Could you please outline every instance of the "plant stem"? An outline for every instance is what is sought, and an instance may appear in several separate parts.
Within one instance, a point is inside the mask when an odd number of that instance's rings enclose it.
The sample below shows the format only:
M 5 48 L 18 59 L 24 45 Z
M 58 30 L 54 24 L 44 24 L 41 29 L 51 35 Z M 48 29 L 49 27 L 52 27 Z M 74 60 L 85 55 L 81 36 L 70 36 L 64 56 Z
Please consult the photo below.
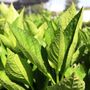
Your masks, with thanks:
M 59 83 L 59 72 L 56 72 L 56 82 Z

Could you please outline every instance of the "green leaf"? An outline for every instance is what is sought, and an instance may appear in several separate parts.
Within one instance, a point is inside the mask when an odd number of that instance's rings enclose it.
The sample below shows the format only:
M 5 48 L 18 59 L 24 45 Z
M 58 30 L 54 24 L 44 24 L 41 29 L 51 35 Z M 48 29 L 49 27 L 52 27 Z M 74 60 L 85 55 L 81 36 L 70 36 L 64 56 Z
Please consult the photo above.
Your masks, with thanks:
M 3 3 L 1 3 L 0 6 L 0 11 L 3 16 L 6 16 L 8 11 L 8 6 Z
M 12 23 L 18 16 L 19 15 L 17 11 L 15 9 L 12 3 L 9 8 L 4 4 L 3 3 L 0 5 L 0 9 L 1 13 L 5 18 L 8 23 Z
M 85 90 L 85 84 L 83 80 L 80 80 L 78 76 L 74 73 L 68 78 L 66 78 L 62 81 L 61 82 L 61 88 L 64 90 Z
M 36 27 L 35 23 L 30 20 L 31 21 L 27 20 L 26 19 L 26 23 L 28 27 L 29 31 L 31 34 L 32 35 L 36 35 L 37 31 L 38 33 L 37 25 Z
M 45 75 L 51 79 L 52 79 L 50 74 L 48 72 L 44 64 L 44 62 L 41 55 L 41 47 L 39 43 L 38 42 L 34 37 L 30 36 L 28 32 L 24 30 L 22 30 L 19 28 L 14 26 L 14 24 L 12 24 L 11 27 L 11 29 L 16 38 L 17 42 L 19 43 L 21 51 L 25 54 L 24 55 L 28 56 L 26 57 L 29 58 L 32 63 L 36 65 L 41 72 L 45 74 L 43 75 Z
M 45 21 L 38 29 L 38 31 L 34 37 L 39 41 L 39 43 L 45 47 L 46 46 L 45 43 L 44 39 L 45 31 L 48 27 L 47 23 Z
M 26 90 L 24 88 L 17 84 L 11 81 L 5 73 L 4 71 L 0 71 L 0 84 L 8 90 Z
M 65 51 L 65 46 L 64 35 L 63 31 L 69 23 L 74 16 L 76 12 L 74 5 L 73 4 L 70 8 L 59 17 L 59 22 L 60 26 L 59 30 L 57 30 L 55 37 L 51 44 L 49 52 L 49 62 L 51 66 L 52 67 L 57 71 L 55 72 L 59 72 L 61 69 L 61 67 L 63 62 Z M 68 18 L 67 16 L 68 14 Z
M 44 39 L 46 43 L 47 49 L 47 51 L 54 38 L 54 33 L 55 33 L 51 24 L 52 24 L 51 21 L 49 22 L 47 22 L 48 27 L 46 31 L 45 30 L 45 35 Z
M 71 21 L 66 28 L 65 32 L 64 30 L 65 42 L 66 47 L 65 45 L 65 47 L 66 51 L 65 49 L 67 57 L 65 58 L 67 58 L 66 61 L 66 69 L 69 65 L 70 66 L 72 60 L 71 60 L 76 48 L 78 41 L 78 33 L 81 28 L 82 24 L 82 8 L 76 16 L 75 14 L 75 16 Z
M 73 3 L 67 10 L 60 15 L 58 19 L 59 21 L 59 23 L 61 30 L 65 30 L 67 26 L 71 21 L 76 14 L 76 12 L 75 5 Z
M 2 43 L 0 46 L 0 55 L 1 61 L 4 67 L 5 67 L 6 63 L 6 55 L 7 53 L 4 46 L 3 45 Z
M 43 39 L 44 34 L 46 29 L 47 29 L 48 26 L 46 22 L 44 22 L 38 29 L 38 31 L 35 36 L 35 37 L 39 39 Z
M 82 45 L 78 45 L 77 49 L 74 53 L 72 57 L 71 65 L 80 59 L 83 55 L 86 47 L 85 44 L 80 44 Z
M 64 74 L 65 78 L 67 78 L 73 74 L 71 73 L 75 73 L 79 78 L 79 79 L 83 80 L 84 79 L 86 75 L 85 68 L 83 65 L 79 64 L 78 65 L 74 64 L 73 66 L 68 68 Z
M 10 76 L 10 75 L 18 80 L 22 82 L 22 81 L 27 84 L 31 86 L 32 88 L 32 80 L 33 80 L 32 76 L 32 72 L 31 68 L 25 59 L 20 59 L 18 55 L 12 52 L 11 50 L 7 49 L 7 60 L 5 68 L 6 73 Z
M 63 61 L 65 50 L 65 45 L 63 31 L 59 30 L 58 30 L 55 36 L 55 38 L 52 43 L 51 42 L 50 48 L 48 52 L 49 56 L 49 63 L 52 68 L 54 68 L 57 73 L 60 73 L 58 72 L 62 69 L 61 68 Z
M 4 44 L 5 45 L 10 48 L 14 49 L 16 46 L 16 40 L 8 25 L 7 22 L 4 27 L 4 34 L 0 34 L 0 38 L 1 40 Z M 12 38 L 12 39 L 11 40 L 11 38 Z
M 12 3 L 8 9 L 8 11 L 5 17 L 7 22 L 10 23 L 12 23 L 19 15 L 17 11 L 15 9 L 13 5 Z
M 23 8 L 19 15 L 14 22 L 14 25 L 19 26 L 17 27 L 23 30 L 24 30 L 24 22 L 25 24 L 24 17 L 24 8 Z
M 85 27 L 85 28 L 82 29 L 84 30 L 80 30 L 79 35 L 79 44 L 81 45 L 85 45 L 87 48 L 89 52 L 90 50 L 90 28 L 89 27 Z
M 76 77 L 78 76 L 73 73 L 69 78 L 66 78 L 60 82 L 61 83 L 53 86 L 51 86 L 47 87 L 47 90 L 85 90 L 85 85 L 84 81 L 79 79 L 80 78 Z

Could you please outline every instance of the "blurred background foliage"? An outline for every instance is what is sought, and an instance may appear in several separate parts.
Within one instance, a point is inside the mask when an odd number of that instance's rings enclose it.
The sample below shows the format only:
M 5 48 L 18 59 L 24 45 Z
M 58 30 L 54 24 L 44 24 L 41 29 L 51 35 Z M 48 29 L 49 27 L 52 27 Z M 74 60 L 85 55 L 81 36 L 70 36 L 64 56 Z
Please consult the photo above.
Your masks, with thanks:
M 45 9 L 48 13 L 48 11 L 45 7 L 45 4 L 50 1 L 52 0 L 0 0 L 0 2 L 3 2 L 7 4 L 8 5 L 11 3 L 13 3 L 15 8 L 18 10 L 23 9 L 21 8 L 25 7 L 25 10 L 26 14 L 30 14 L 33 13 L 37 14 L 38 13 L 42 13 Z M 65 6 L 64 10 L 68 10 L 67 9 L 73 2 L 75 4 L 77 11 L 81 8 L 78 6 L 80 0 L 65 0 Z M 53 16 L 55 16 L 63 12 L 61 11 L 59 12 L 51 11 L 50 15 L 51 14 Z M 83 21 L 83 27 L 88 26 L 90 26 L 90 21 Z M 84 10 L 85 10 L 88 11 L 86 10 L 90 11 L 90 7 L 85 7 Z M 52 3 L 49 5 L 50 6 Z

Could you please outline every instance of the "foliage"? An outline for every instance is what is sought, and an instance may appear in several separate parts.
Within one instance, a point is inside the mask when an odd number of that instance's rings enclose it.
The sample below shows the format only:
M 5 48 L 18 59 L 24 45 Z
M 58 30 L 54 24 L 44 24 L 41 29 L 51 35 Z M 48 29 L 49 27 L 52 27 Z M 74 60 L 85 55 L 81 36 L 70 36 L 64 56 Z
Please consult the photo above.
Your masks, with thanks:
M 38 14 L 36 14 L 24 15 L 24 9 L 19 13 L 15 10 L 12 4 L 7 8 L 6 4 L 1 3 L 0 6 L 0 15 L 1 13 L 0 20 L 0 88 L 3 90 L 3 89 L 12 90 L 60 90 L 83 90 L 87 89 L 89 85 L 86 78 L 90 76 L 90 40 L 90 28 L 88 27 L 82 28 L 82 15 L 83 7 L 76 15 L 76 11 L 74 3 L 65 11 L 58 16 L 54 17 L 52 17 L 51 13 L 47 11 L 43 11 L 42 13 Z

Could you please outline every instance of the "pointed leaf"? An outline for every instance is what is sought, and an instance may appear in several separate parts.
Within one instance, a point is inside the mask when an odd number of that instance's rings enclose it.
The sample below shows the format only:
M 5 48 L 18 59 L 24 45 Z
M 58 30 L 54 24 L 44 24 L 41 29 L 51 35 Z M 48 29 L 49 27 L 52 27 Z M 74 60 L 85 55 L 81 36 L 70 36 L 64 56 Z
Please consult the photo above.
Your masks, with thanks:
M 66 45 L 64 39 L 64 31 L 67 26 L 75 15 L 76 13 L 75 7 L 72 3 L 72 6 L 65 12 L 59 17 L 59 24 L 60 28 L 56 31 L 56 34 L 54 39 L 51 44 L 49 52 L 49 62 L 52 67 L 57 71 L 55 72 L 59 72 L 61 70 L 61 66 L 62 66 L 65 53 L 65 49 Z
M 49 57 L 49 63 L 53 69 L 54 68 L 56 71 L 57 72 L 58 72 L 62 69 L 61 68 L 63 61 L 65 50 L 65 45 L 63 31 L 59 30 L 58 30 L 55 36 L 55 38 L 51 44 L 49 52 L 48 51 Z
M 64 32 L 65 38 L 65 44 L 66 46 L 65 47 L 67 54 L 66 53 L 67 57 L 66 64 L 66 69 L 69 65 L 70 67 L 72 57 L 75 51 L 78 41 L 78 33 L 81 28 L 82 24 L 82 8 L 79 12 L 71 21 Z
M 24 30 L 24 7 L 21 12 L 20 13 L 20 14 L 16 19 L 14 22 L 14 25 L 19 26 L 17 27 L 23 30 Z
M 32 78 L 33 80 L 32 75 L 32 71 L 29 65 L 24 58 L 23 60 L 19 58 L 19 56 L 8 49 L 7 50 L 7 60 L 5 69 L 6 73 L 10 76 L 10 75 L 18 80 L 22 82 L 23 80 L 24 82 L 25 83 L 31 86 L 32 86 Z
M 34 37 L 30 36 L 28 32 L 20 29 L 21 28 L 16 27 L 15 28 L 13 24 L 11 27 L 11 29 L 12 31 L 15 36 L 18 43 L 19 43 L 21 51 L 25 54 L 24 55 L 28 56 L 26 57 L 29 58 L 30 61 L 37 66 L 39 70 L 43 73 L 45 74 L 43 75 L 45 75 L 51 79 L 52 79 L 50 74 L 48 72 L 44 64 L 44 62 L 41 55 L 41 47 L 39 43 L 38 42 Z
M 0 34 L 0 38 L 1 40 L 4 44 L 6 46 L 14 50 L 15 49 L 17 48 L 16 41 L 16 40 L 13 34 L 10 29 L 9 25 L 6 23 L 4 26 L 4 34 Z
M 24 88 L 17 84 L 11 81 L 5 73 L 4 71 L 0 71 L 0 82 L 2 85 L 4 87 L 8 90 L 26 90 Z
M 46 46 L 45 43 L 44 39 L 45 31 L 47 28 L 48 27 L 46 22 L 44 22 L 38 29 L 38 31 L 34 37 L 39 41 L 39 43 L 45 47 Z
M 0 11 L 3 16 L 7 16 L 6 15 L 8 11 L 8 6 L 3 3 L 1 3 L 0 6 Z
M 7 22 L 10 23 L 11 23 L 18 17 L 18 13 L 15 9 L 13 5 L 14 4 L 11 4 L 7 13 L 5 17 Z
M 72 2 L 72 4 L 66 11 L 61 14 L 58 20 L 59 20 L 59 23 L 61 30 L 65 30 L 67 26 L 75 15 L 76 15 L 76 11 L 75 6 Z
M 34 35 L 38 32 L 37 28 L 38 27 L 34 24 L 35 23 L 30 20 L 26 20 L 27 25 L 29 30 L 32 35 Z

